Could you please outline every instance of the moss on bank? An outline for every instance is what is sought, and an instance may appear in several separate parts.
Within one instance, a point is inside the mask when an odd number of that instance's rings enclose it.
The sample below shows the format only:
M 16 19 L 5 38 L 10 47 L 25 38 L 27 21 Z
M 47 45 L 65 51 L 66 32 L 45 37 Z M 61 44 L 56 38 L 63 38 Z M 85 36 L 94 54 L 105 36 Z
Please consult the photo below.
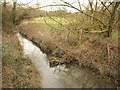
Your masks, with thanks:
M 40 79 L 40 76 L 35 67 L 29 59 L 24 57 L 23 56 L 21 47 L 19 43 L 16 35 L 11 33 L 7 34 L 7 33 L 3 31 L 2 34 L 2 88 L 40 88 L 42 87 Z

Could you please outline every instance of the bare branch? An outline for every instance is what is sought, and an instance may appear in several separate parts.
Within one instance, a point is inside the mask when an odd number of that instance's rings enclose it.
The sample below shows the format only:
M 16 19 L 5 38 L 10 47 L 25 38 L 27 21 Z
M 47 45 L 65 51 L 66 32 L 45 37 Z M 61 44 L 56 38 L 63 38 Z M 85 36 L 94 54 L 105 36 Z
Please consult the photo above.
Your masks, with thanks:
M 104 3 L 100 0 L 99 0 L 101 3 L 110 14 L 111 14 L 111 11 L 109 9 L 105 4 L 106 3 Z
M 58 30 L 60 29 L 56 28 L 53 26 L 47 23 L 48 22 L 44 19 L 45 24 L 52 28 L 53 29 Z
M 49 15 L 47 13 L 46 11 L 46 13 L 49 17 L 49 18 L 57 23 L 61 26 L 62 26 L 64 25 L 53 18 Z
M 94 10 L 94 12 L 96 12 L 102 15 L 104 15 L 108 17 L 109 19 L 110 17 L 110 16 L 102 12 Z M 89 10 L 86 6 L 82 5 L 84 8 L 85 6 L 85 9 L 89 11 Z
M 24 4 L 22 3 L 19 4 L 25 6 L 31 3 L 33 0 L 30 1 Z
M 106 25 L 100 20 L 94 17 L 93 17 L 90 15 L 75 7 L 69 3 L 64 1 L 65 0 L 60 0 L 66 4 L 61 4 L 62 6 L 66 6 L 74 9 L 80 12 L 85 15 L 94 19 L 95 20 L 96 20 L 101 23 L 104 27 L 105 29 L 106 27 Z M 56 6 L 57 6 L 57 5 L 56 4 Z M 59 6 L 60 6 L 60 5 L 59 4 Z
M 89 31 L 83 30 L 83 32 L 88 33 L 103 33 L 109 31 L 107 30 L 97 31 L 93 30 L 95 31 Z
M 88 0 L 91 10 L 92 12 L 93 10 L 93 5 L 92 7 L 93 4 L 93 0 L 92 2 L 89 0 Z
M 97 10 L 98 2 L 98 0 L 96 0 L 95 8 L 95 12 Z
M 105 7 L 108 7 L 104 9 L 103 12 L 107 10 L 106 9 L 110 7 L 113 3 L 114 2 L 109 2 L 111 3 L 107 6 Z
M 80 10 L 82 10 L 80 2 L 80 0 L 77 0 Z
M 115 26 L 120 20 L 119 18 L 114 24 L 113 26 Z

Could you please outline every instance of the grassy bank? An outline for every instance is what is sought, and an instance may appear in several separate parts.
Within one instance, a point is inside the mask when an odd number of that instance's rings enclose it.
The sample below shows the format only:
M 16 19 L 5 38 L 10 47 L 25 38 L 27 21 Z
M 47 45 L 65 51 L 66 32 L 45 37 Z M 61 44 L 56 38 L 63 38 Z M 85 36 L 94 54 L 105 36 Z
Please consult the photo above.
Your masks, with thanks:
M 35 67 L 32 63 L 28 58 L 23 57 L 22 48 L 19 43 L 19 42 L 15 33 L 8 33 L 3 31 L 2 34 L 2 88 L 41 88 L 42 86 L 40 80 L 40 76 Z
M 70 64 L 76 64 L 80 66 L 81 68 L 81 66 L 90 70 L 94 73 L 96 74 L 96 76 L 104 80 L 109 83 L 116 85 L 114 86 L 119 86 L 119 81 L 120 83 L 118 72 L 118 64 L 119 60 L 118 55 L 118 41 L 108 38 L 103 38 L 96 35 L 91 35 L 91 37 L 89 39 L 88 37 L 79 45 L 78 46 L 78 41 L 76 37 L 72 33 L 71 37 L 67 38 L 65 37 L 67 36 L 69 32 L 66 30 L 58 31 L 60 30 L 47 30 L 41 26 L 43 25 L 39 23 L 38 24 L 32 23 L 28 23 L 30 24 L 23 25 L 19 27 L 19 30 L 22 35 L 32 41 L 35 45 L 39 47 L 42 51 L 50 56 L 49 61 L 56 65 L 65 63 Z

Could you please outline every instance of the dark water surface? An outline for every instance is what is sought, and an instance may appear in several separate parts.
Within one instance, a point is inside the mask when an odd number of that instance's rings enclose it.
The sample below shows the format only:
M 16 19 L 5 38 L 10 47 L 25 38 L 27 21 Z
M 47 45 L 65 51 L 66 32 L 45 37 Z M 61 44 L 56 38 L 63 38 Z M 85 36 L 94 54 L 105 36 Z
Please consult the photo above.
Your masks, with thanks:
M 81 69 L 76 68 L 78 67 L 72 66 L 68 69 L 67 67 L 66 69 L 64 65 L 63 65 L 52 68 L 49 65 L 49 64 L 46 54 L 42 53 L 42 52 L 39 48 L 32 44 L 32 42 L 24 38 L 19 34 L 17 34 L 19 40 L 21 45 L 22 45 L 24 54 L 24 56 L 30 58 L 30 59 L 35 65 L 38 70 L 38 73 L 39 71 L 41 77 L 40 77 L 42 84 L 44 88 L 111 88 L 112 86 L 106 83 L 93 75 L 93 73 L 87 70 L 81 68 Z

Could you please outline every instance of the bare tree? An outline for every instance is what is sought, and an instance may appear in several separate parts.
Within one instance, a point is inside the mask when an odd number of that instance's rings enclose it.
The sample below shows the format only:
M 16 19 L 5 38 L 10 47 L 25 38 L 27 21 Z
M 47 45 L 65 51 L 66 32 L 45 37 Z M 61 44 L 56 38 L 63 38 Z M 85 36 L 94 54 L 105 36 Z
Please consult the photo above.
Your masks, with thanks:
M 16 22 L 15 23 L 16 19 L 16 8 L 17 0 L 13 0 L 13 4 L 12 13 L 12 21 L 14 25 Z
M 93 25 L 97 23 L 103 32 L 107 32 L 107 37 L 110 37 L 113 30 L 112 31 L 114 20 L 115 22 L 116 13 L 118 6 L 119 8 L 120 2 L 113 2 L 115 1 L 111 2 L 107 3 L 108 2 L 104 2 L 100 0 L 99 1 L 100 2 L 102 6 L 100 6 L 98 5 L 98 0 L 96 0 L 96 4 L 94 6 L 93 0 L 88 0 L 89 5 L 90 7 L 86 7 L 89 11 L 89 8 L 90 8 L 91 13 L 87 13 L 82 10 L 81 8 L 80 1 L 78 0 L 77 1 L 79 5 L 79 8 L 76 7 L 70 3 L 65 1 L 66 0 L 61 0 L 59 1 L 63 2 L 63 4 L 53 5 L 49 5 L 52 6 L 62 6 L 71 8 L 76 10 L 83 14 L 87 17 L 91 18 L 92 19 L 91 21 Z M 93 14 L 96 13 L 94 12 L 101 13 L 99 17 Z M 105 21 L 105 15 L 106 17 L 107 15 L 106 19 L 107 18 Z

